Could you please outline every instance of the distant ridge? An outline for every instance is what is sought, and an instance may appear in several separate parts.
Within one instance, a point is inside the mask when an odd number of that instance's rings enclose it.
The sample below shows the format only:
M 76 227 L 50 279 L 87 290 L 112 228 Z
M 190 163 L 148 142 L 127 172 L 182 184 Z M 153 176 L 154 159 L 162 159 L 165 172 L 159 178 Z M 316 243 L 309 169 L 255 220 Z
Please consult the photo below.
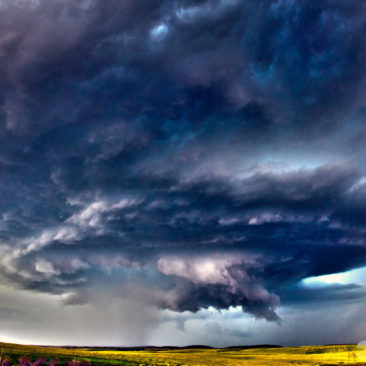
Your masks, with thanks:
M 262 344 L 264 345 L 255 345 L 237 346 L 230 346 L 223 349 L 248 349 L 265 348 L 281 348 L 284 346 L 278 345 Z
M 181 346 L 183 347 L 175 346 L 147 346 L 125 347 L 93 347 L 83 346 L 85 347 L 79 346 L 81 347 L 75 346 L 63 346 L 57 348 L 60 348 L 75 349 L 86 348 L 90 350 L 102 350 L 125 351 L 138 351 L 147 350 L 151 351 L 168 350 L 192 349 L 213 349 L 213 347 L 205 345 L 190 345 L 186 346 Z
M 182 347 L 176 346 L 147 346 L 125 347 L 107 347 L 103 346 L 99 347 L 77 346 L 59 346 L 54 348 L 75 349 L 85 349 L 98 351 L 99 350 L 124 351 L 146 351 L 173 350 L 196 349 L 207 349 L 238 350 L 245 349 L 268 348 L 279 348 L 283 346 L 277 345 L 270 345 L 264 344 L 262 345 L 244 345 L 224 347 L 213 347 L 206 345 L 194 345 L 180 346 Z

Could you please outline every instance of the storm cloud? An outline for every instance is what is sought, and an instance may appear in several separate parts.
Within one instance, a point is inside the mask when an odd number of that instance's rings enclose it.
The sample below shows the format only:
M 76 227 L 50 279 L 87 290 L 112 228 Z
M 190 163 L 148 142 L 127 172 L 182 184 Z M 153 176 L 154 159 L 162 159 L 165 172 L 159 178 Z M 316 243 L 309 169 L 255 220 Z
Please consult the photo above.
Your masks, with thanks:
M 8 288 L 58 296 L 60 306 L 75 308 L 127 299 L 139 305 L 149 324 L 164 322 L 163 311 L 198 313 L 204 309 L 229 309 L 237 306 L 254 318 L 286 323 L 286 314 L 280 314 L 281 306 L 297 308 L 309 303 L 361 303 L 365 295 L 362 285 L 323 286 L 315 289 L 304 287 L 303 279 L 349 271 L 366 265 L 366 177 L 365 128 L 366 8 L 362 2 L 334 0 L 315 2 L 295 0 L 260 1 L 242 0 L 181 0 L 175 1 L 91 0 L 0 0 L 0 281 Z M 226 334 L 253 334 L 235 328 Z M 12 313 L 6 305 L 0 313 Z M 120 311 L 132 311 L 126 304 Z

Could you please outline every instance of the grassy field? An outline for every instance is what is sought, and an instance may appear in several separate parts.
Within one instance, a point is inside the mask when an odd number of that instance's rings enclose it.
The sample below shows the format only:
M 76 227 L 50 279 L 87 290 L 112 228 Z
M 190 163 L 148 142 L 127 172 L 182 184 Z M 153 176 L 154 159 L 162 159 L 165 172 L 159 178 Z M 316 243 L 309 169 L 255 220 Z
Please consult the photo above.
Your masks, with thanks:
M 187 365 L 228 366 L 241 365 L 256 366 L 319 365 L 366 365 L 366 350 L 355 346 L 344 345 L 330 346 L 308 346 L 292 348 L 227 349 L 196 349 L 162 350 L 124 351 L 104 350 L 94 350 L 90 348 L 79 348 L 75 349 L 18 345 L 5 343 L 0 343 L 0 353 L 11 358 L 15 363 L 21 355 L 30 356 L 33 360 L 40 357 L 50 359 L 57 357 L 61 361 L 76 359 L 89 361 L 92 365 L 157 365 L 182 366 Z

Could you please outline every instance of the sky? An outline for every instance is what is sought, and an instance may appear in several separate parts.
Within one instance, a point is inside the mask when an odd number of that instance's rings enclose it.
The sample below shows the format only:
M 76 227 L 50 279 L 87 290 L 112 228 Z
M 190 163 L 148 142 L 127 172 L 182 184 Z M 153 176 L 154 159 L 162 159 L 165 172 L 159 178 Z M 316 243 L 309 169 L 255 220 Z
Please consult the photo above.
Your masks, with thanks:
M 207 344 L 215 347 L 261 343 L 288 345 L 343 343 L 357 343 L 366 340 L 366 93 L 366 3 L 356 0 L 271 0 L 0 0 L 0 341 L 40 344 L 105 345 L 110 346 Z

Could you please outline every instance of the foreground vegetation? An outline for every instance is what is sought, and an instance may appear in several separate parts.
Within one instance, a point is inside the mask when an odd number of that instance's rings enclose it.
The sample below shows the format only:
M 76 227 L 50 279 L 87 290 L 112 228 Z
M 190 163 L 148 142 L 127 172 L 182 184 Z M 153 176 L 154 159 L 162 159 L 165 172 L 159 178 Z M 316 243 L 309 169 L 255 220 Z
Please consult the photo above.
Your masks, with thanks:
M 157 349 L 147 349 L 135 351 L 130 351 L 84 348 L 66 348 L 27 346 L 4 343 L 0 343 L 1 359 L 9 363 L 3 366 L 16 365 L 22 365 L 22 360 L 30 365 L 88 365 L 151 365 L 188 366 L 193 365 L 210 366 L 214 365 L 221 366 L 231 366 L 238 365 L 259 366 L 318 365 L 366 365 L 366 349 L 350 345 L 324 346 L 308 346 L 292 348 L 263 348 L 245 349 L 237 348 L 215 349 L 181 349 L 177 350 Z

